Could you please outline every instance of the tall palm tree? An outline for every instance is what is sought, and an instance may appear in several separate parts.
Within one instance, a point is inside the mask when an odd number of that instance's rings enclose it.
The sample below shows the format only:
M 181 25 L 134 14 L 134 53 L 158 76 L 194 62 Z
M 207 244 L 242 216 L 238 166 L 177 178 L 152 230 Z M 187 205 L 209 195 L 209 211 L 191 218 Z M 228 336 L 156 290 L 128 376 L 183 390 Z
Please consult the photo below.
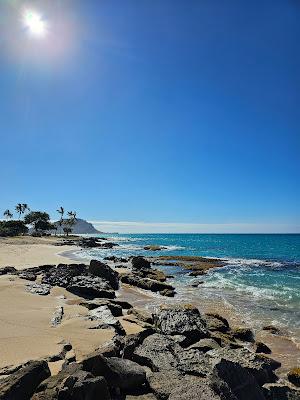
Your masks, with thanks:
M 20 203 L 18 203 L 15 208 L 16 211 L 19 215 L 19 220 L 21 216 L 21 215 L 23 212 L 23 205 Z
M 6 219 L 10 219 L 14 216 L 13 215 L 8 208 L 7 210 L 5 210 L 3 214 Z
M 61 216 L 59 222 L 58 220 L 58 224 L 60 227 L 62 231 L 63 220 L 63 217 L 65 212 L 64 208 L 62 206 L 58 209 L 57 210 L 57 211 L 60 215 Z
M 30 209 L 26 203 L 23 203 L 22 206 L 22 210 L 23 212 L 21 213 L 25 213 L 26 211 L 30 211 Z
M 65 221 L 65 223 L 66 225 L 70 227 L 68 228 L 70 229 L 66 230 L 67 234 L 68 237 L 69 230 L 72 231 L 72 226 L 76 223 L 77 219 L 76 217 L 77 213 L 74 211 L 70 211 L 68 212 L 67 213 L 69 217 L 70 218 Z

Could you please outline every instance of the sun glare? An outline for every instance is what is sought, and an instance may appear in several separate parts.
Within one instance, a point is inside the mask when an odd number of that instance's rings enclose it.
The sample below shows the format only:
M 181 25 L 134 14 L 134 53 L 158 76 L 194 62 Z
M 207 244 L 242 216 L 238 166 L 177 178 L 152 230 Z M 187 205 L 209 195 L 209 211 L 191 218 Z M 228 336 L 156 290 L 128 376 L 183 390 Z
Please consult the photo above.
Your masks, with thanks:
M 23 17 L 24 23 L 29 32 L 36 36 L 40 37 L 45 35 L 46 33 L 46 25 L 41 16 L 38 14 L 32 11 L 25 11 Z

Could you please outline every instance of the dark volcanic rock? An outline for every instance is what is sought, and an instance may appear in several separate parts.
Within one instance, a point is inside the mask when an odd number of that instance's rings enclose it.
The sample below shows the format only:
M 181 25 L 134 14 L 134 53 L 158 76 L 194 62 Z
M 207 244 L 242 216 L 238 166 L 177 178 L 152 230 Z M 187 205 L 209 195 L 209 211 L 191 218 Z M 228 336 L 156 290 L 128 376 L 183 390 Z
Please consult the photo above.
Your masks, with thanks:
M 153 324 L 153 319 L 152 314 L 148 312 L 145 310 L 134 308 L 130 308 L 132 309 L 128 310 L 128 314 L 131 315 L 131 314 L 135 316 L 138 319 L 144 322 L 151 324 Z
M 300 368 L 293 368 L 292 370 L 288 372 L 287 376 L 289 381 L 295 385 L 295 386 L 300 387 Z
M 159 292 L 165 290 L 165 289 L 169 290 L 174 291 L 174 288 L 172 286 L 165 283 L 146 278 L 140 278 L 133 275 L 124 275 L 120 278 L 123 283 L 129 284 L 133 286 L 137 286 L 138 287 L 146 290 L 150 290 L 155 292 Z
M 227 360 L 222 359 L 214 366 L 211 380 L 212 386 L 216 392 L 224 396 L 230 393 L 238 400 L 264 400 L 264 396 L 261 389 L 252 374 L 251 374 L 244 368 L 240 365 Z
M 150 388 L 157 398 L 161 400 L 165 400 L 169 398 L 170 393 L 181 384 L 182 381 L 185 382 L 184 378 L 182 374 L 175 370 L 166 370 L 162 372 L 155 372 L 148 377 L 147 380 Z M 192 399 L 196 399 L 195 397 Z
M 99 399 L 104 400 L 111 400 L 106 380 L 102 376 L 96 377 L 86 371 L 82 371 L 79 364 L 72 363 L 56 375 L 49 378 L 41 384 L 32 398 L 32 400 L 84 400 L 95 400 Z
M 133 270 L 135 276 L 137 276 L 143 278 L 147 278 L 155 280 L 162 282 L 165 282 L 167 278 L 165 274 L 161 271 L 156 269 L 148 268 L 141 268 L 137 270 Z
M 206 320 L 207 328 L 211 331 L 217 331 L 225 333 L 226 332 L 229 330 L 229 324 L 227 320 L 223 317 L 218 314 L 210 313 L 208 313 L 204 315 L 205 322 Z
M 202 377 L 206 377 L 211 371 L 211 367 L 210 358 L 204 353 L 197 349 L 187 349 L 176 353 L 176 357 L 178 365 L 177 364 L 177 369 L 184 374 L 187 374 Z
M 15 267 L 8 266 L 0 268 L 0 276 L 2 275 L 9 274 L 13 274 L 17 271 Z
M 168 335 L 182 335 L 186 336 L 191 343 L 195 342 L 202 338 L 211 336 L 206 328 L 206 324 L 199 311 L 197 308 L 190 305 L 178 305 L 176 306 L 161 306 L 158 310 L 154 317 L 154 321 L 155 325 L 161 333 Z
M 90 372 L 95 376 L 104 376 L 110 387 L 119 388 L 125 390 L 136 389 L 146 382 L 146 373 L 142 367 L 133 361 L 115 357 L 107 358 L 103 357 L 99 352 L 94 352 L 85 358 L 81 363 L 84 370 Z
M 260 353 L 271 354 L 271 349 L 265 344 L 261 342 L 256 342 L 255 345 L 255 351 L 256 353 Z
M 42 279 L 42 283 L 50 284 L 52 286 L 58 286 L 66 288 L 71 283 L 73 278 L 82 275 L 87 275 L 88 269 L 85 264 L 59 264 L 58 266 L 46 271 Z
M 270 325 L 263 327 L 262 330 L 270 332 L 270 333 L 280 335 L 281 333 L 280 329 L 275 326 L 271 325 Z
M 235 349 L 222 348 L 205 353 L 216 359 L 224 359 L 238 364 L 244 368 L 250 373 L 252 374 L 260 386 L 267 383 L 275 382 L 277 379 L 274 373 L 275 370 L 280 367 L 280 363 L 264 355 L 252 352 L 245 348 Z
M 171 400 L 231 400 L 238 400 L 229 394 L 225 397 L 221 397 L 215 393 L 213 389 L 212 389 L 207 381 L 202 379 L 198 379 L 193 382 L 183 382 L 173 387 L 172 391 L 168 399 Z
M 69 284 L 66 289 L 72 293 L 82 297 L 91 299 L 96 297 L 105 298 L 115 298 L 115 293 L 108 284 L 100 278 L 95 276 L 76 276 L 71 279 Z
M 50 294 L 51 286 L 47 284 L 43 284 L 33 283 L 32 284 L 28 283 L 25 287 L 25 290 L 33 294 L 44 295 L 46 295 Z
M 254 340 L 254 335 L 252 330 L 248 328 L 239 327 L 241 328 L 236 328 L 232 330 L 232 333 L 233 337 L 239 340 L 247 342 L 253 342 Z
M 89 272 L 93 275 L 97 276 L 109 282 L 109 283 L 114 290 L 117 290 L 119 287 L 119 274 L 107 265 L 97 260 L 91 260 L 89 268 Z
M 203 352 L 206 352 L 212 350 L 217 349 L 221 346 L 217 343 L 217 341 L 211 338 L 203 338 L 205 339 L 200 339 L 200 340 L 189 347 L 189 349 L 197 349 Z
M 114 317 L 122 316 L 123 314 L 122 307 L 118 304 L 114 302 L 107 299 L 102 299 L 96 298 L 98 299 L 90 300 L 86 300 L 81 302 L 80 305 L 81 305 L 91 310 L 95 309 L 101 306 L 107 306 Z
M 172 369 L 176 368 L 177 364 L 177 360 L 174 354 L 181 352 L 182 348 L 169 336 L 163 335 L 156 333 L 145 338 L 142 343 L 135 349 L 132 355 L 132 359 L 138 363 L 142 365 L 148 366 L 153 371 L 159 371 Z
M 33 394 L 40 383 L 44 380 L 50 376 L 50 371 L 48 365 L 45 361 L 30 361 L 25 364 L 14 373 L 8 376 L 0 381 L 0 400 L 29 400 Z
M 266 400 L 300 400 L 300 390 L 292 387 L 287 384 L 281 383 L 283 384 L 271 383 L 263 386 L 264 395 Z
M 132 268 L 137 270 L 142 269 L 150 269 L 151 267 L 151 263 L 149 261 L 142 257 L 138 256 L 139 257 L 133 257 L 132 260 Z

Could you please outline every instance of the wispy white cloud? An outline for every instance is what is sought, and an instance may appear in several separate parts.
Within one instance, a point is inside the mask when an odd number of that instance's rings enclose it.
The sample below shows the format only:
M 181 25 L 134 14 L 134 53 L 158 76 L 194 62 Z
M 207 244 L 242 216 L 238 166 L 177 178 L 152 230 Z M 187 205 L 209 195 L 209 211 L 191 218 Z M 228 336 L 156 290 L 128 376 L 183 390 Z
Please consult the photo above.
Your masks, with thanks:
M 239 223 L 210 224 L 190 223 L 162 222 L 123 221 L 89 221 L 99 230 L 105 232 L 134 233 L 300 233 L 300 224 L 292 225 L 294 224 L 273 224 Z

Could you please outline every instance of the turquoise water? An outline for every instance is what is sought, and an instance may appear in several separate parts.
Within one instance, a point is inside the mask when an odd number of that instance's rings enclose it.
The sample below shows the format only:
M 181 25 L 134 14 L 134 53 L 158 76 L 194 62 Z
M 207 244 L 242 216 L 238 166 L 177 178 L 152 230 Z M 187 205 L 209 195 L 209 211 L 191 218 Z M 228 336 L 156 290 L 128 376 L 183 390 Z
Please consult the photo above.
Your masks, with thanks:
M 130 234 L 117 236 L 113 239 L 121 246 L 111 250 L 90 249 L 84 254 L 89 257 L 102 258 L 108 255 L 126 256 L 135 255 L 191 255 L 226 259 L 226 267 L 213 270 L 201 279 L 203 283 L 193 290 L 189 289 L 194 278 L 189 277 L 186 271 L 176 267 L 163 267 L 161 268 L 174 275 L 173 283 L 176 287 L 179 297 L 187 301 L 192 297 L 204 302 L 215 300 L 226 304 L 243 315 L 243 320 L 259 327 L 272 323 L 288 329 L 294 335 L 299 336 L 300 320 L 300 234 L 201 234 Z M 164 246 L 168 249 L 158 252 L 153 252 L 142 250 L 145 245 L 157 245 Z

